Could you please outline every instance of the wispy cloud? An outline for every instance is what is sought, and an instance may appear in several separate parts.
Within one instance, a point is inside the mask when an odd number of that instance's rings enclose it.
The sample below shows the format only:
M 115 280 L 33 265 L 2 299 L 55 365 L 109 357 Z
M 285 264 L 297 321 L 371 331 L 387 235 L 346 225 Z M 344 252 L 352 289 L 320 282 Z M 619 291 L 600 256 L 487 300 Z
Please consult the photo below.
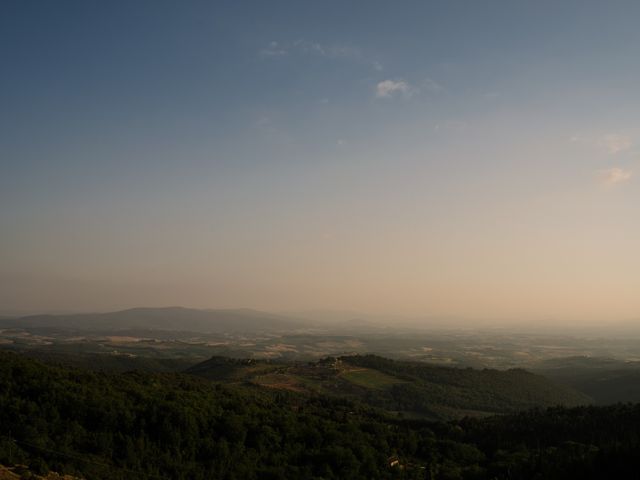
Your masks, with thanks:
M 378 98 L 390 98 L 397 95 L 400 95 L 406 97 L 410 97 L 417 91 L 405 81 L 400 79 L 393 80 L 389 79 L 379 82 L 376 86 L 375 96 Z
M 633 142 L 629 136 L 620 134 L 613 133 L 609 133 L 602 136 L 598 141 L 598 146 L 605 149 L 609 154 L 615 154 L 629 150 L 633 146 Z
M 370 65 L 373 70 L 379 71 L 383 71 L 383 66 L 377 59 L 372 59 L 365 55 L 359 47 L 351 45 L 335 44 L 325 44 L 300 39 L 293 42 L 286 43 L 282 43 L 275 41 L 271 41 L 267 47 L 260 50 L 260 55 L 266 58 L 270 58 L 296 54 L 314 56 L 330 59 L 343 59 Z
M 569 137 L 570 142 L 598 149 L 609 155 L 615 155 L 631 151 L 634 146 L 634 140 L 632 136 L 626 134 L 616 133 L 606 133 L 608 134 L 595 135 L 575 134 Z
M 625 170 L 618 167 L 608 169 L 599 171 L 598 176 L 602 184 L 606 186 L 614 186 L 619 184 L 624 183 L 631 179 L 633 173 L 629 170 Z
M 287 50 L 281 46 L 277 41 L 271 41 L 268 46 L 260 51 L 260 55 L 264 57 L 275 57 L 287 55 Z
M 437 94 L 443 91 L 444 87 L 431 78 L 428 77 L 416 86 L 400 78 L 383 80 L 376 84 L 375 92 L 375 96 L 382 99 L 397 96 L 408 98 L 423 92 L 429 94 Z
M 345 45 L 325 45 L 315 42 L 311 42 L 303 40 L 298 40 L 293 43 L 292 48 L 302 53 L 311 54 L 333 59 L 340 58 L 362 59 L 362 53 L 360 49 L 356 47 Z

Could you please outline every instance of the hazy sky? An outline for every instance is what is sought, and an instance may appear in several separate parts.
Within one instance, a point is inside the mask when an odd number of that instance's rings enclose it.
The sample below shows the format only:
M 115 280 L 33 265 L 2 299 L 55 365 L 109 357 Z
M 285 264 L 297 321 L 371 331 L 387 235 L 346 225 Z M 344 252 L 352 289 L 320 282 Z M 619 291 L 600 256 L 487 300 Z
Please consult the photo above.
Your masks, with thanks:
M 416 315 L 456 315 L 473 318 L 604 320 L 640 317 L 640 1 L 289 1 L 50 1 L 8 0 L 0 8 L 0 312 L 105 310 L 135 306 L 251 307 L 275 310 L 322 308 Z

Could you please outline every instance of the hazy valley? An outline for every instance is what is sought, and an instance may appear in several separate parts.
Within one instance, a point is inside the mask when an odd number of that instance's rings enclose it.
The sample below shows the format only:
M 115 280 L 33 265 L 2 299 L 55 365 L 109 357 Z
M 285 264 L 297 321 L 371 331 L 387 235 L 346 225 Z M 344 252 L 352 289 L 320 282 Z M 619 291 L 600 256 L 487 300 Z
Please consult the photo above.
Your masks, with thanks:
M 0 9 L 0 480 L 640 480 L 640 61 L 640 2 L 565 0 L 424 1 L 184 0 L 87 1 L 8 0 Z
M 199 478 L 213 473 L 223 479 L 242 473 L 250 478 L 424 478 L 489 478 L 512 478 L 512 471 L 520 472 L 516 478 L 528 478 L 540 469 L 550 477 L 583 468 L 583 473 L 599 471 L 627 451 L 612 453 L 617 438 L 631 438 L 610 420 L 620 417 L 634 425 L 636 410 L 630 407 L 594 407 L 640 400 L 640 364 L 635 360 L 640 342 L 632 338 L 580 338 L 565 335 L 498 331 L 388 328 L 357 322 L 336 326 L 249 310 L 200 311 L 181 308 L 157 309 L 139 308 L 116 313 L 63 316 L 43 315 L 0 320 L 0 401 L 4 413 L 0 418 L 9 436 L 0 437 L 0 464 L 29 464 L 17 469 L 32 475 L 51 471 L 94 478 Z M 271 442 L 278 442 L 283 453 L 276 459 Z M 636 440 L 626 440 L 632 452 Z M 208 451 L 215 444 L 224 451 Z M 195 444 L 205 438 L 213 444 Z M 593 438 L 593 427 L 601 431 Z M 178 447 L 178 458 L 170 452 Z

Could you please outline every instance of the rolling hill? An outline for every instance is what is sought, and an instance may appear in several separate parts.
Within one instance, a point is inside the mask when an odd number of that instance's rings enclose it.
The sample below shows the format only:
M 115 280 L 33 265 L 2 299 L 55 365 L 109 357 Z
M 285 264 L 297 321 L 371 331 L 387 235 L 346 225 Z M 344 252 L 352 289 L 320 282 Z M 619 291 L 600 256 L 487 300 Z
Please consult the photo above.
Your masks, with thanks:
M 373 355 L 354 355 L 335 358 L 329 357 L 318 362 L 302 364 L 287 364 L 268 361 L 244 360 L 215 357 L 189 368 L 186 372 L 219 382 L 251 383 L 275 389 L 359 400 L 376 407 L 410 416 L 437 419 L 445 419 L 515 412 L 534 407 L 546 407 L 558 405 L 574 406 L 593 403 L 591 398 L 569 387 L 560 385 L 544 377 L 519 369 L 503 371 L 486 369 L 482 370 L 453 368 L 406 361 L 396 361 Z
M 138 372 L 112 373 L 49 365 L 16 353 L 0 352 L 0 463 L 22 473 L 53 471 L 82 478 L 118 480 L 151 478 L 184 480 L 197 478 L 244 479 L 401 479 L 468 480 L 637 478 L 640 405 L 536 409 L 512 414 L 440 422 L 403 415 L 368 406 L 364 402 L 333 394 L 311 394 L 310 390 L 294 392 L 273 383 L 266 389 L 245 380 L 273 374 L 305 376 L 285 368 L 308 368 L 316 371 L 305 388 L 333 388 L 339 376 L 352 385 L 379 392 L 414 379 L 467 388 L 470 381 L 487 381 L 481 374 L 502 376 L 492 371 L 433 370 L 408 362 L 394 362 L 375 356 L 329 358 L 313 364 L 289 366 L 246 360 L 232 360 L 212 359 L 199 367 L 204 371 L 217 364 L 217 375 L 226 375 L 226 382 L 212 382 L 191 374 Z

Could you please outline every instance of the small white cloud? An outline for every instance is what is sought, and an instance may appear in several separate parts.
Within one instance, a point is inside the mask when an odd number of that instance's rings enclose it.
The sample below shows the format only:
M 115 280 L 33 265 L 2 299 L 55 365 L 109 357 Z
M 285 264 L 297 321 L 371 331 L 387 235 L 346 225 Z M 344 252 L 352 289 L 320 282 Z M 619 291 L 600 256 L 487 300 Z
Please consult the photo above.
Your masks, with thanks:
M 383 69 L 383 65 L 378 61 L 373 61 L 372 64 L 373 69 L 377 71 L 382 71 Z
M 379 82 L 376 87 L 376 98 L 389 98 L 398 94 L 406 97 L 410 97 L 415 91 L 408 83 L 400 79 L 396 80 L 389 80 L 391 79 Z
M 624 135 L 611 133 L 602 136 L 598 142 L 598 146 L 605 149 L 611 154 L 616 154 L 628 150 L 632 147 L 633 143 L 630 137 Z
M 343 146 L 347 144 L 347 141 L 343 139 L 338 139 L 336 143 L 338 147 L 339 146 Z
M 626 182 L 632 177 L 632 172 L 628 170 L 624 170 L 618 167 L 616 167 L 609 169 L 600 171 L 598 174 L 600 181 L 606 186 L 612 186 Z

